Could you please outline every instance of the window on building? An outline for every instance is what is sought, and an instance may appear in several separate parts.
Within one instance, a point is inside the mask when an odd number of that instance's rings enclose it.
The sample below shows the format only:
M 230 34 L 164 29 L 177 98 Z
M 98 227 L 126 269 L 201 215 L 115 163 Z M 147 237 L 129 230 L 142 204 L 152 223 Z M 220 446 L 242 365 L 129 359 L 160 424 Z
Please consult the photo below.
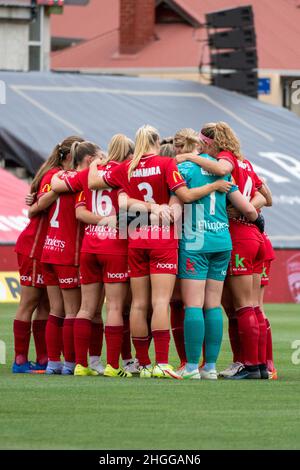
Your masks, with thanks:
M 44 7 L 40 7 L 35 9 L 36 13 L 34 20 L 30 23 L 29 32 L 29 71 L 39 71 L 43 70 L 42 48 L 43 32 Z

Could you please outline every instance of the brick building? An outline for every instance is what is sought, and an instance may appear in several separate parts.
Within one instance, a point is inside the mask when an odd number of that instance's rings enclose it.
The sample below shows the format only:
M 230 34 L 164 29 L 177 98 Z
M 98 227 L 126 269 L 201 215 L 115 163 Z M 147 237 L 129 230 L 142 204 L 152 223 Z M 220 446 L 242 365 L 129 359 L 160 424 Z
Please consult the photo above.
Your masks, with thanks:
M 92 73 L 111 73 L 185 79 L 207 82 L 207 74 L 199 74 L 199 64 L 202 57 L 204 64 L 208 64 L 208 49 L 205 45 L 206 34 L 205 23 L 205 13 L 222 9 L 251 4 L 254 10 L 257 35 L 260 77 L 270 79 L 271 84 L 270 91 L 259 96 L 263 101 L 288 107 L 296 111 L 299 106 L 294 106 L 291 101 L 291 82 L 300 77 L 300 50 L 298 46 L 300 29 L 300 0 L 129 0 L 90 0 L 86 6 L 65 6 L 63 15 L 53 17 L 51 21 L 53 51 L 52 60 L 52 69 L 62 71 L 80 71 Z

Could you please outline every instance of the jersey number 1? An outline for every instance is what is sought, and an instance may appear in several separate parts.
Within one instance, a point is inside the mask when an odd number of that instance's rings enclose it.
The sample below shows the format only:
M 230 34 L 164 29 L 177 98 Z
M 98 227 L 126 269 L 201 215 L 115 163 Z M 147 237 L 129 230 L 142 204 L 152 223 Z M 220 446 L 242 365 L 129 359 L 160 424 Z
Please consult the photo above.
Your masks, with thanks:
M 216 198 L 216 194 L 214 190 L 211 194 L 210 192 L 210 215 L 215 215 Z

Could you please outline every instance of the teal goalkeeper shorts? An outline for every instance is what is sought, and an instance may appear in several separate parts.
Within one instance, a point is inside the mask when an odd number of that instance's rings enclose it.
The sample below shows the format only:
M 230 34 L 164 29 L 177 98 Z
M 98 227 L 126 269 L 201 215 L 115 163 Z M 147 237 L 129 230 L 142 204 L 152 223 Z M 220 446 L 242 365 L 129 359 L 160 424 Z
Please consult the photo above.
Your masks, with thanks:
M 202 280 L 211 279 L 219 281 L 224 281 L 231 256 L 231 250 L 222 252 L 204 253 L 198 253 L 185 251 L 184 249 L 179 249 L 179 260 L 178 279 L 187 279 Z

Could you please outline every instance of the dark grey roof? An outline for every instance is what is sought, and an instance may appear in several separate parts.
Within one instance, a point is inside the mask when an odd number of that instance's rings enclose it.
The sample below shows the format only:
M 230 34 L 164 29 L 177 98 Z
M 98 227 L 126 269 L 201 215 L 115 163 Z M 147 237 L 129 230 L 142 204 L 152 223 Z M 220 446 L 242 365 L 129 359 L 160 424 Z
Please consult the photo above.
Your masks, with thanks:
M 244 154 L 255 166 L 260 175 L 266 177 L 274 195 L 274 206 L 264 211 L 267 222 L 267 229 L 276 247 L 300 247 L 300 162 L 299 153 L 300 121 L 297 116 L 282 108 L 264 104 L 251 98 L 193 82 L 126 77 L 43 73 L 0 73 L 0 80 L 5 81 L 7 93 L 7 105 L 0 105 L 0 149 L 6 157 L 16 160 L 33 173 L 56 144 L 68 135 L 80 134 L 106 148 L 111 136 L 119 131 L 133 138 L 136 129 L 146 122 L 158 127 L 161 136 L 168 136 L 184 126 L 199 129 L 204 122 L 220 120 L 227 121 L 236 131 L 242 142 Z

